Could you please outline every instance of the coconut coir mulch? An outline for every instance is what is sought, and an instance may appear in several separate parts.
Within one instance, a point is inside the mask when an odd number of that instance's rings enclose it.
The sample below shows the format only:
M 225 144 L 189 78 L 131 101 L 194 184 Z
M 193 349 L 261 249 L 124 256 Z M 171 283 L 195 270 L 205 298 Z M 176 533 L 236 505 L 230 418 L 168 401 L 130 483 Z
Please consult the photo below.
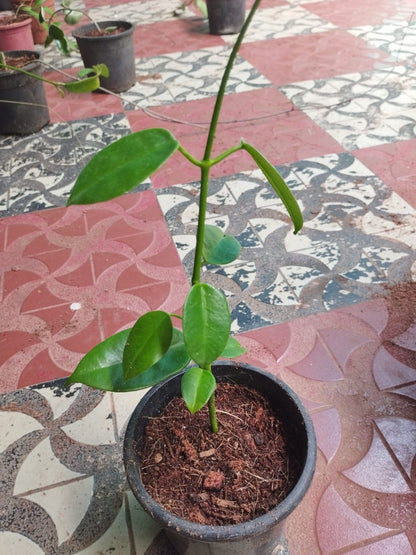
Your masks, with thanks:
M 216 403 L 219 431 L 217 435 L 211 432 L 206 408 L 193 415 L 188 412 L 182 399 L 176 398 L 171 401 L 159 417 L 150 419 L 147 427 L 142 454 L 142 480 L 149 494 L 161 505 L 171 512 L 185 519 L 202 524 L 217 525 L 235 524 L 250 520 L 267 512 L 285 498 L 292 488 L 298 473 L 295 460 L 291 460 L 284 431 L 272 407 L 261 395 L 254 390 L 233 384 L 219 383 L 216 392 Z

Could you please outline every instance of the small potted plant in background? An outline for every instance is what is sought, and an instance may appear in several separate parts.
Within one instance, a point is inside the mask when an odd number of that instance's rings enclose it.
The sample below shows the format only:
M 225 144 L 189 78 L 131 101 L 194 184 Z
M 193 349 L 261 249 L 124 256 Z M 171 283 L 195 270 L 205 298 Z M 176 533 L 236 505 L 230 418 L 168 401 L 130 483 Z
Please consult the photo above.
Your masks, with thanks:
M 271 554 L 283 546 L 282 528 L 285 518 L 298 504 L 309 487 L 315 467 L 316 443 L 310 418 L 295 393 L 272 375 L 240 363 L 217 361 L 237 357 L 245 351 L 238 341 L 230 335 L 231 321 L 227 299 L 222 291 L 200 280 L 202 264 L 227 264 L 239 257 L 240 245 L 236 239 L 227 235 L 219 227 L 206 225 L 206 210 L 211 167 L 241 149 L 251 156 L 283 203 L 297 232 L 302 227 L 302 215 L 295 199 L 283 179 L 262 154 L 243 140 L 213 159 L 212 147 L 228 78 L 245 33 L 260 2 L 256 0 L 231 52 L 218 92 L 203 159 L 198 161 L 165 129 L 146 129 L 122 138 L 98 153 L 81 172 L 71 193 L 68 204 L 88 204 L 111 199 L 126 193 L 153 173 L 176 151 L 200 168 L 201 175 L 196 243 L 191 287 L 180 315 L 157 310 L 143 314 L 131 329 L 122 330 L 96 346 L 83 357 L 67 383 L 81 382 L 92 387 L 112 391 L 132 391 L 153 386 L 140 402 L 130 419 L 125 436 L 124 459 L 127 477 L 133 492 L 143 506 L 167 531 L 179 552 L 189 554 Z M 228 452 L 224 461 L 221 455 L 224 444 L 232 446 L 237 443 L 244 452 L 236 459 Z M 245 466 L 250 452 L 253 460 L 266 456 L 263 468 Z M 249 413 L 237 413 L 236 409 L 246 408 L 254 397 L 257 402 Z M 176 490 L 184 491 L 188 486 L 192 489 L 185 493 L 186 500 L 175 497 Z M 254 497 L 245 497 L 255 484 Z M 179 416 L 170 416 L 170 410 L 179 411 Z M 263 504 L 263 497 L 272 496 Z M 255 428 L 248 431 L 246 423 Z
M 61 15 L 64 22 L 71 25 L 76 25 L 84 15 L 91 21 L 74 29 L 73 33 L 83 61 L 84 67 L 90 67 L 104 63 L 108 69 L 109 73 L 107 77 L 101 76 L 101 87 L 115 93 L 123 92 L 133 86 L 136 80 L 134 41 L 134 24 L 124 21 L 105 21 L 95 22 L 85 11 L 71 8 L 71 0 L 62 0 L 62 7 L 52 13 L 39 10 L 37 16 L 40 24 L 44 26 L 48 33 L 45 42 L 45 47 L 55 41 L 62 52 L 68 55 L 73 48 L 71 43 L 65 35 L 59 19 Z
M 208 19 L 209 31 L 213 35 L 236 34 L 241 30 L 245 19 L 246 9 L 246 0 L 184 0 L 174 12 L 176 16 L 182 15 L 192 3 L 196 8 L 204 17 Z
M 34 44 L 31 26 L 31 16 L 25 12 L 23 3 L 13 6 L 13 11 L 3 13 L 0 17 L 0 51 L 23 50 L 34 50 Z
M 0 129 L 0 134 L 27 134 L 37 132 L 49 122 L 49 112 L 44 87 L 44 83 L 54 86 L 63 94 L 67 92 L 91 92 L 100 86 L 99 76 L 108 74 L 107 68 L 101 64 L 92 68 L 81 70 L 78 75 L 78 79 L 68 82 L 60 82 L 47 79 L 43 76 L 44 67 L 40 59 L 39 52 L 19 50 L 15 51 L 0 52 L 0 104 L 1 108 Z
M 47 29 L 39 21 L 38 13 L 41 9 L 45 15 L 47 14 L 51 15 L 55 10 L 55 0 L 11 0 L 11 3 L 14 10 L 20 10 L 31 16 L 31 27 L 33 39 L 35 44 L 42 44 L 45 42 L 47 35 Z

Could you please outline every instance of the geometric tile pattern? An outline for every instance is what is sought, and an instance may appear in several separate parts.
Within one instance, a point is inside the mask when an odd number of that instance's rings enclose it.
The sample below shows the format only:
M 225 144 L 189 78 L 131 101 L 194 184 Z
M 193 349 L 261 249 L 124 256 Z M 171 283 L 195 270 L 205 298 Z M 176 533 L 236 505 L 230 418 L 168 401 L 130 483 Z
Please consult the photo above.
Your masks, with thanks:
M 416 451 L 416 343 L 406 350 L 413 358 L 410 366 L 390 357 L 390 373 L 384 376 L 379 370 L 381 359 L 385 358 L 384 343 L 397 340 L 391 334 L 397 327 L 392 299 L 386 298 L 331 312 L 251 331 L 239 336 L 248 351 L 244 360 L 275 373 L 297 391 L 312 415 L 318 442 L 317 471 L 305 499 L 286 524 L 290 553 L 400 553 L 411 555 L 415 546 L 416 477 L 414 471 Z M 45 552 L 93 554 L 110 551 L 175 555 L 174 551 L 164 535 L 138 505 L 127 486 L 122 463 L 122 440 L 128 417 L 143 393 L 109 394 L 76 385 L 67 390 L 62 389 L 62 380 L 5 394 L 0 397 L 2 429 L 11 430 L 2 437 L 1 477 L 15 487 L 3 490 L 3 517 L 8 533 L 3 533 L 5 545 L 35 553 L 37 545 Z M 416 322 L 416 306 L 408 311 Z M 97 418 L 103 425 L 96 427 Z
M 316 474 L 304 502 L 289 519 L 286 534 L 291 554 L 409 555 L 416 552 L 416 427 L 415 186 L 416 172 L 415 0 L 263 0 L 232 72 L 214 146 L 215 155 L 243 138 L 262 151 L 288 182 L 301 204 L 306 222 L 303 230 L 294 237 L 286 215 L 248 155 L 240 151 L 213 168 L 209 199 L 209 219 L 239 238 L 243 246 L 239 261 L 203 276 L 225 289 L 232 308 L 233 328 L 248 351 L 242 359 L 279 375 L 299 394 L 313 417 L 319 448 Z M 167 126 L 193 155 L 202 156 L 206 129 L 222 68 L 235 36 L 210 36 L 207 23 L 192 6 L 176 18 L 171 0 L 124 1 L 80 0 L 95 19 L 127 19 L 135 23 L 136 84 L 123 95 L 72 94 L 63 99 L 53 87 L 45 86 L 52 123 L 31 136 L 0 136 L 0 410 L 1 546 L 11 553 L 138 553 L 175 555 L 170 543 L 142 511 L 127 487 L 121 463 L 121 444 L 126 422 L 141 393 L 108 395 L 75 386 L 63 391 L 62 381 L 92 344 L 130 325 L 147 308 L 177 311 L 188 291 L 198 174 L 178 152 L 133 193 L 101 205 L 64 208 L 76 175 L 94 153 L 120 136 L 151 126 Z M 43 53 L 46 76 L 56 77 L 60 70 L 73 76 L 82 66 L 78 53 L 63 59 L 52 47 Z
M 76 206 L 25 214 L 0 221 L 2 275 L 0 313 L 0 368 L 3 391 L 69 374 L 82 356 L 98 342 L 119 330 L 132 326 L 139 315 L 148 310 L 159 309 L 176 312 L 181 307 L 188 287 L 188 283 L 153 192 L 145 191 L 102 204 L 86 207 Z
M 413 231 L 416 225 L 416 215 L 413 209 L 349 153 L 305 160 L 278 168 L 300 203 L 304 217 L 304 227 L 296 237 L 282 204 L 264 182 L 261 172 L 256 170 L 212 180 L 208 205 L 207 222 L 220 227 L 227 233 L 238 238 L 243 248 L 238 260 L 224 267 L 207 269 L 204 279 L 222 287 L 227 293 L 231 307 L 234 332 L 242 331 L 319 311 L 332 309 L 368 299 L 380 292 L 385 284 L 399 280 L 408 281 L 416 269 L 416 241 Z M 157 196 L 184 265 L 190 275 L 193 259 L 194 233 L 196 225 L 197 204 L 196 200 L 197 182 L 158 190 Z M 395 218 L 390 217 L 394 210 Z

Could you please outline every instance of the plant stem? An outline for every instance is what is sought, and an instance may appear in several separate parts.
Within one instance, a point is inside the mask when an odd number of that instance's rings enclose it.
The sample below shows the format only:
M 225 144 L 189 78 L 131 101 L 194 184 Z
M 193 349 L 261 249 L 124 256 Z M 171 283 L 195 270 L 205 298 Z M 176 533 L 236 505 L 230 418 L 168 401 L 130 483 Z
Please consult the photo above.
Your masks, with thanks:
M 224 72 L 216 99 L 206 143 L 205 152 L 203 160 L 206 164 L 201 166 L 201 186 L 199 202 L 198 227 L 197 232 L 197 241 L 194 258 L 194 265 L 192 277 L 192 284 L 200 282 L 200 274 L 202 262 L 202 253 L 204 237 L 206 213 L 210 167 L 210 160 L 221 109 L 228 81 L 233 65 L 246 32 L 261 1 L 262 0 L 255 0 L 255 1 L 244 23 L 236 41 L 233 47 L 225 68 Z
M 210 169 L 213 164 L 217 163 L 233 152 L 240 149 L 241 145 L 231 148 L 213 160 L 211 160 L 211 155 L 221 109 L 228 81 L 233 65 L 246 32 L 259 5 L 261 0 L 255 0 L 252 8 L 244 23 L 232 50 L 224 72 L 216 99 L 206 143 L 204 157 L 201 163 L 195 165 L 200 165 L 201 171 L 201 187 L 199 201 L 199 208 L 197 234 L 192 279 L 192 286 L 200 281 L 200 276 L 203 257 L 202 256 L 204 237 Z M 218 425 L 215 406 L 215 391 L 211 396 L 208 402 L 211 429 L 213 433 L 218 433 Z M 181 152 L 189 159 L 190 159 L 184 151 Z M 212 372 L 211 367 L 208 371 Z
M 214 433 L 218 433 L 218 424 L 216 415 L 215 402 L 215 393 L 213 393 L 210 398 L 208 402 L 209 414 L 210 419 L 211 431 Z

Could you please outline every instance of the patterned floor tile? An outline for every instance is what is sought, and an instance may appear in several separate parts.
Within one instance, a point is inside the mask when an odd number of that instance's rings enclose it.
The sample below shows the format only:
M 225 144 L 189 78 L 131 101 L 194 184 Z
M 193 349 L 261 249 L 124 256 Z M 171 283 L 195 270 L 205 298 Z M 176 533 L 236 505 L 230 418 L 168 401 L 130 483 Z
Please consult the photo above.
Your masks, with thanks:
M 130 129 L 124 114 L 110 114 L 100 117 L 66 123 L 59 123 L 46 127 L 37 133 L 26 136 L 0 136 L 0 212 L 3 217 L 51 207 L 64 205 L 81 167 L 97 152 L 116 139 L 127 134 Z
M 274 87 L 267 87 L 256 90 L 227 95 L 223 104 L 223 109 L 213 147 L 213 155 L 217 156 L 230 147 L 239 144 L 242 138 L 259 149 L 273 163 L 287 163 L 313 156 L 340 151 L 341 147 L 330 137 L 324 133 L 306 116 L 299 111 L 294 111 L 290 102 Z M 134 111 L 126 113 L 133 131 L 161 125 L 169 129 L 187 150 L 196 158 L 203 158 L 210 113 L 214 105 L 214 97 L 157 107 L 143 111 Z M 150 178 L 154 187 L 160 187 L 193 181 L 200 179 L 199 168 L 190 164 L 181 154 L 177 153 Z M 212 176 L 216 177 L 234 174 L 239 171 L 255 169 L 256 165 L 250 156 L 240 150 L 212 168 Z
M 138 83 L 121 96 L 127 109 L 132 109 L 132 106 L 144 107 L 183 102 L 211 96 L 215 96 L 229 52 L 227 47 L 212 47 L 184 53 L 180 52 L 167 54 L 137 61 Z M 242 92 L 271 85 L 269 81 L 240 56 L 236 61 L 227 89 L 227 93 Z
M 383 285 L 403 279 L 408 281 L 415 258 L 414 250 L 416 246 L 411 231 L 416 221 L 414 212 L 410 220 L 401 222 L 402 229 L 396 229 L 401 215 L 413 213 L 411 207 L 397 198 L 395 203 L 396 219 L 392 220 L 389 215 L 394 198 L 390 190 L 363 165 L 348 153 L 307 160 L 278 168 L 291 187 L 302 206 L 305 221 L 304 228 L 298 236 L 294 236 L 281 204 L 268 189 L 259 170 L 211 180 L 211 191 L 208 201 L 208 221 L 239 239 L 243 248 L 238 261 L 203 275 L 206 279 L 226 290 L 231 306 L 234 331 L 241 331 L 307 314 L 319 310 L 337 308 L 367 299 L 378 293 Z M 158 198 L 185 268 L 190 271 L 193 253 L 193 238 L 190 234 L 195 226 L 197 185 L 189 184 L 156 191 Z
M 415 61 L 416 50 L 415 41 L 416 29 L 414 25 L 414 12 L 410 12 L 406 18 L 399 16 L 390 19 L 377 26 L 372 26 L 358 27 L 349 30 L 350 33 L 365 40 L 369 44 L 374 46 L 387 53 L 391 62 L 395 62 L 404 61 L 410 64 Z
M 379 48 L 369 46 L 364 40 L 353 36 L 348 32 L 337 29 L 333 31 L 309 34 L 242 45 L 240 54 L 273 83 L 277 85 L 282 85 L 311 79 L 318 80 L 355 71 L 370 71 L 377 64 L 387 57 Z M 276 57 L 274 63 L 270 64 L 268 54 L 273 49 Z M 346 51 L 350 52 L 348 56 L 343 55 Z
M 365 73 L 348 74 L 316 83 L 316 87 L 309 81 L 278 87 L 282 92 L 341 144 L 347 150 L 361 149 L 392 142 L 399 139 L 404 140 L 414 139 L 416 131 L 416 110 L 414 84 L 412 72 L 408 73 L 404 67 L 399 67 Z
M 416 139 L 412 139 L 407 141 L 403 141 L 381 145 L 372 148 L 355 151 L 352 153 L 386 183 L 392 189 L 412 206 L 416 209 L 416 192 L 413 185 L 415 180 L 416 172 L 416 167 L 413 155 L 416 149 Z
M 65 375 L 71 372 L 82 355 L 98 342 L 119 330 L 131 326 L 140 314 L 150 309 L 177 311 L 183 302 L 188 286 L 184 273 L 165 225 L 154 194 L 149 191 L 96 206 L 62 208 L 1 220 L 2 237 L 1 328 L 0 382 L 3 391 Z M 20 347 L 17 352 L 6 347 L 11 343 Z M 18 287 L 11 285 L 15 275 L 19 276 Z
M 261 40 L 266 40 L 303 35 L 304 34 L 324 32 L 335 28 L 335 26 L 314 14 L 312 14 L 301 6 L 292 6 L 285 4 L 284 5 L 262 9 L 255 15 L 253 22 L 246 34 L 244 43 L 250 43 Z M 231 43 L 235 41 L 235 37 L 224 35 L 224 40 Z
M 415 505 L 416 300 L 416 266 L 414 170 L 416 93 L 414 64 L 415 0 L 350 0 L 263 0 L 232 75 L 216 140 L 218 150 L 244 137 L 265 152 L 286 178 L 301 203 L 305 218 L 305 229 L 294 237 L 282 207 L 271 195 L 249 157 L 239 152 L 213 169 L 208 218 L 239 237 L 244 246 L 240 261 L 213 273 L 210 279 L 224 288 L 232 304 L 234 328 L 248 352 L 241 359 L 275 373 L 297 391 L 313 417 L 319 448 L 315 478 L 302 504 L 289 519 L 286 531 L 291 554 L 411 555 L 416 552 Z M 202 153 L 205 129 L 222 68 L 235 36 L 214 37 L 193 5 L 179 18 L 173 13 L 181 2 L 85 0 L 77 3 L 99 19 L 124 18 L 135 22 L 137 84 L 125 94 L 59 98 L 53 89 L 47 89 L 52 125 L 32 137 L 0 137 L 0 292 L 0 392 L 66 375 L 93 343 L 131 324 L 133 316 L 148 308 L 180 306 L 188 285 L 178 252 L 187 270 L 192 257 L 197 173 L 190 172 L 177 154 L 143 186 L 144 194 L 125 197 L 105 207 L 37 210 L 62 205 L 80 167 L 98 149 L 131 130 L 167 125 L 192 153 Z M 0 396 L 1 410 L 0 457 L 7 523 L 0 535 L 2 549 L 11 553 L 127 553 L 175 555 L 166 538 L 142 511 L 126 486 L 121 460 L 121 436 L 138 395 L 106 395 L 86 389 L 65 391 L 57 383 L 23 389 Z M 79 54 L 64 58 L 50 46 L 43 58 L 73 75 L 82 65 Z

